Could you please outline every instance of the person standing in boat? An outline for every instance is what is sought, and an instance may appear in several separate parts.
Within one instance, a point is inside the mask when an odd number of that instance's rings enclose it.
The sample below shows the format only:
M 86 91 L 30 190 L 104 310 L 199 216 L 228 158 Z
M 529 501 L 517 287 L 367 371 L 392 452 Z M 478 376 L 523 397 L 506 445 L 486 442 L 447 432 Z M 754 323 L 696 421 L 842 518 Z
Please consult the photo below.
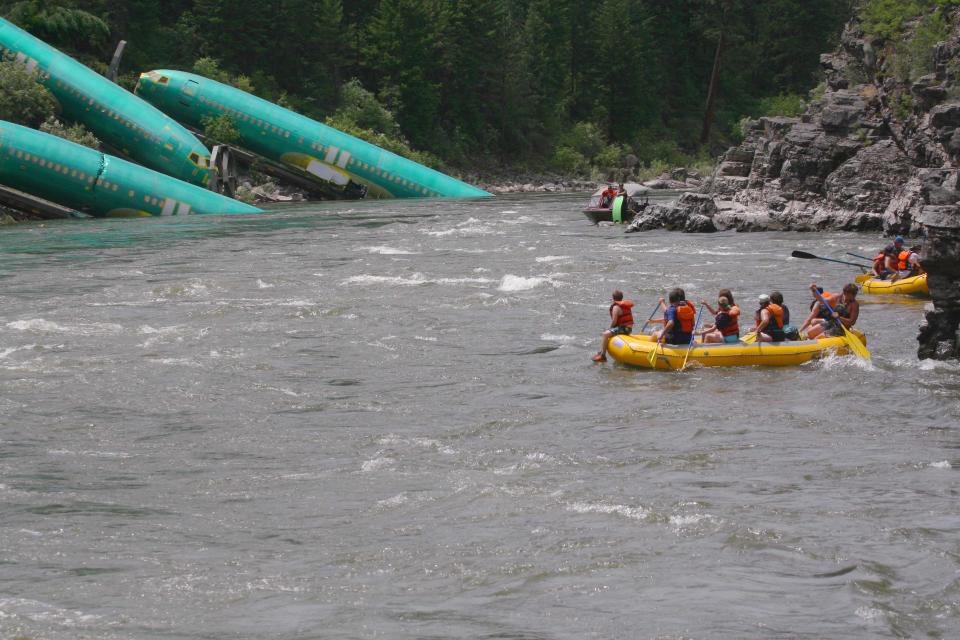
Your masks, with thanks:
M 591 358 L 596 362 L 605 362 L 608 345 L 611 338 L 616 335 L 630 335 L 634 322 L 632 314 L 633 301 L 624 300 L 622 291 L 615 289 L 612 293 L 612 303 L 609 308 L 609 312 L 611 319 L 611 325 L 602 335 L 601 350 Z
M 608 208 L 612 206 L 613 201 L 617 194 L 617 191 L 612 184 L 608 184 L 605 190 L 601 194 L 598 206 L 601 208 Z
M 802 334 L 806 329 L 806 339 L 816 339 L 820 337 L 829 337 L 842 336 L 844 332 L 840 325 L 848 329 L 854 326 L 859 316 L 859 304 L 856 298 L 859 290 L 856 284 L 849 283 L 842 289 L 842 294 L 838 296 L 834 295 L 829 298 L 824 298 L 833 310 L 832 314 L 823 304 L 818 302 L 800 329 Z M 811 288 L 812 293 L 818 289 L 816 285 L 812 283 Z

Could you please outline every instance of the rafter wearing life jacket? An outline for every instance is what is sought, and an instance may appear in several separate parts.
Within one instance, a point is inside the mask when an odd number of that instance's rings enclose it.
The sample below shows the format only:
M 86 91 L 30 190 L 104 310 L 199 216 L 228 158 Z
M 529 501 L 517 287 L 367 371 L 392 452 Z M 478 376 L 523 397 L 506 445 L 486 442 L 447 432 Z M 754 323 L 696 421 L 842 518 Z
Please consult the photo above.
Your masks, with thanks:
M 739 308 L 735 306 L 725 309 L 720 309 L 716 315 L 714 323 L 716 327 L 724 338 L 728 336 L 739 336 L 740 331 L 738 317 L 739 319 Z
M 755 319 L 758 330 L 770 336 L 773 342 L 781 342 L 786 340 L 784 329 L 784 311 L 783 307 L 775 303 L 769 302 L 756 311 Z M 765 327 L 761 327 L 763 309 L 766 309 L 770 315 L 770 320 Z
M 612 322 L 614 319 L 614 312 L 615 308 L 620 308 L 620 315 L 617 322 L 616 327 L 632 327 L 634 324 L 634 320 L 632 314 L 633 302 L 629 300 L 620 300 L 612 303 L 609 308 L 610 317 Z
M 689 344 L 695 323 L 696 315 L 696 307 L 689 301 L 683 300 L 670 305 L 664 315 L 664 321 L 667 325 L 672 319 L 674 322 L 669 334 L 665 335 L 663 341 L 672 344 Z

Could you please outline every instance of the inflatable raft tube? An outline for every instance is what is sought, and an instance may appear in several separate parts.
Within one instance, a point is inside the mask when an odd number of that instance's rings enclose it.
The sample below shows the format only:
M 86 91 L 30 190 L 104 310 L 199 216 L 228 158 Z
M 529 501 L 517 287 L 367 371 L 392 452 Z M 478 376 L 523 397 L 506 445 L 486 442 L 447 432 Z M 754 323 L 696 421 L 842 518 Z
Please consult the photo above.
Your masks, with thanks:
M 720 367 L 745 366 L 796 366 L 831 354 L 842 355 L 850 354 L 850 350 L 843 337 L 832 337 L 813 340 L 790 341 L 778 343 L 736 343 L 710 344 L 696 343 L 688 355 L 686 346 L 656 344 L 649 335 L 616 336 L 609 342 L 608 351 L 613 359 L 623 364 L 647 368 L 668 369 L 681 369 L 686 358 L 687 366 L 694 365 Z M 866 345 L 865 335 L 856 330 L 850 331 Z M 657 354 L 651 365 L 651 354 L 656 348 Z
M 883 280 L 868 276 L 865 278 L 861 276 L 857 278 L 858 283 L 864 293 L 877 294 L 893 294 L 923 296 L 929 296 L 929 290 L 927 282 L 927 273 L 916 276 L 902 278 L 895 281 Z

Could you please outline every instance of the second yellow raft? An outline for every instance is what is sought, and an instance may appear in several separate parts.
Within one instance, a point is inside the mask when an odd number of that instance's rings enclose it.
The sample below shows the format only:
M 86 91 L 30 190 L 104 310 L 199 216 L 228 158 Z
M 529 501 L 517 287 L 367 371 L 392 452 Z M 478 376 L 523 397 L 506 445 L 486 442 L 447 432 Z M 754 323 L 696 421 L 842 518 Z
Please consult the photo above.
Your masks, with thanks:
M 860 276 L 856 279 L 864 293 L 877 294 L 897 294 L 921 296 L 929 296 L 929 290 L 927 282 L 927 273 L 915 276 L 903 278 L 894 281 L 878 279 L 869 275 Z
M 794 366 L 832 354 L 845 355 L 851 353 L 844 337 L 832 337 L 815 340 L 788 341 L 777 343 L 737 343 L 709 344 L 695 343 L 688 356 L 686 346 L 656 344 L 649 335 L 622 335 L 613 337 L 609 344 L 608 351 L 614 360 L 623 364 L 648 368 L 665 369 L 682 369 L 685 358 L 687 366 Z M 851 334 L 866 344 L 866 337 L 858 330 L 851 330 Z M 651 364 L 651 353 L 656 349 L 657 354 Z

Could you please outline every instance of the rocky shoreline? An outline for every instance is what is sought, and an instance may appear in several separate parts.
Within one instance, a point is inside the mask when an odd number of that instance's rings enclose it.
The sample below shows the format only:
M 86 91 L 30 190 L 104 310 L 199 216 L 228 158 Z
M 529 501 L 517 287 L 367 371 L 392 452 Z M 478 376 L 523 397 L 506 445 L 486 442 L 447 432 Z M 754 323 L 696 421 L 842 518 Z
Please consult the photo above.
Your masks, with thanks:
M 896 79 L 895 52 L 889 45 L 879 50 L 865 36 L 856 20 L 847 25 L 837 52 L 820 56 L 826 84 L 823 97 L 811 104 L 801 118 L 769 117 L 747 123 L 744 141 L 724 154 L 714 173 L 697 192 L 683 194 L 673 206 L 652 206 L 631 224 L 630 232 L 664 228 L 688 232 L 788 230 L 800 231 L 837 230 L 873 231 L 923 237 L 922 261 L 928 272 L 932 301 L 920 330 L 918 354 L 921 358 L 951 359 L 960 357 L 960 194 L 957 169 L 960 149 L 960 9 L 944 10 L 950 35 L 931 49 L 933 71 L 911 82 Z

